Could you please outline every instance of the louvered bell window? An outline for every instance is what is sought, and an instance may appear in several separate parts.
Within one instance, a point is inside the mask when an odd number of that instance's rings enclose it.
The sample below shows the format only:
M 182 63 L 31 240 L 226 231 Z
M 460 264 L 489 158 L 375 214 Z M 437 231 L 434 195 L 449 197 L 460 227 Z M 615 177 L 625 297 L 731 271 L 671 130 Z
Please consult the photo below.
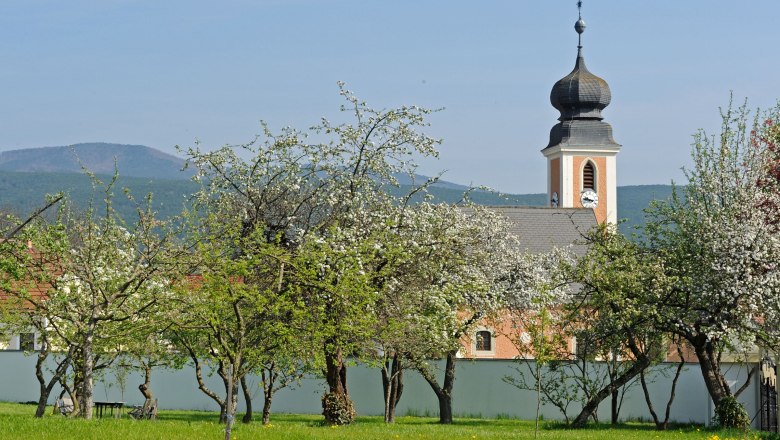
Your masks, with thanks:
M 588 161 L 585 165 L 583 171 L 583 190 L 588 189 L 596 190 L 595 183 L 595 169 L 592 162 Z

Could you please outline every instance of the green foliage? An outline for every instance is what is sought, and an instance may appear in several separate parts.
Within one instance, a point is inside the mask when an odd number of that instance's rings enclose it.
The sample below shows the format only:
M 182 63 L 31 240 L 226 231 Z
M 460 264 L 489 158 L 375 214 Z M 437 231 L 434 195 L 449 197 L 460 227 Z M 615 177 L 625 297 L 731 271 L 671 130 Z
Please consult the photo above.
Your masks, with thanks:
M 323 414 L 325 418 L 325 423 L 329 425 L 349 425 L 354 421 L 356 414 L 351 400 L 342 394 L 328 393 L 322 396 L 322 402 Z
M 740 390 L 730 390 L 721 370 L 720 361 L 722 352 L 745 353 L 756 344 L 772 349 L 779 348 L 780 306 L 775 299 L 780 288 L 780 279 L 777 275 L 780 249 L 776 224 L 780 202 L 780 194 L 774 185 L 768 185 L 773 167 L 773 125 L 761 124 L 762 120 L 776 121 L 780 115 L 780 107 L 751 114 L 746 105 L 735 107 L 731 105 L 721 111 L 722 121 L 720 132 L 713 136 L 701 130 L 695 135 L 691 153 L 693 166 L 684 169 L 688 182 L 686 187 L 673 190 L 672 198 L 662 203 L 654 203 L 648 211 L 649 219 L 644 229 L 644 249 L 657 255 L 663 263 L 664 276 L 668 281 L 666 292 L 654 301 L 658 325 L 688 342 L 696 353 L 712 398 L 716 403 Z
M 714 422 L 719 426 L 725 428 L 746 429 L 750 427 L 750 417 L 742 404 L 733 396 L 729 396 L 720 400 L 715 409 L 715 413 Z

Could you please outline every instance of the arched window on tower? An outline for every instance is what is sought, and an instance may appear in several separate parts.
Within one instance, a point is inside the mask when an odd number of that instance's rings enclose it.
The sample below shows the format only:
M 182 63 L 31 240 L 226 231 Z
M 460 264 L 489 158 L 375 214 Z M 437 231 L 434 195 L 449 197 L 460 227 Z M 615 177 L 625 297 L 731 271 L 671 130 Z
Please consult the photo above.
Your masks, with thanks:
M 583 185 L 583 190 L 588 189 L 596 190 L 595 169 L 594 165 L 591 161 L 587 161 L 583 169 L 582 179 Z

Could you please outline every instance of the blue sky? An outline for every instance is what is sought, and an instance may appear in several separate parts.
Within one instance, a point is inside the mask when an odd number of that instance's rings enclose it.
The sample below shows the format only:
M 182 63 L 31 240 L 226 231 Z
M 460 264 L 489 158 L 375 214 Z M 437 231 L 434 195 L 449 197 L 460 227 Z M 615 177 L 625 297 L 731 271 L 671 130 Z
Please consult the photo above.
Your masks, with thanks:
M 541 152 L 558 115 L 549 102 L 550 87 L 573 68 L 577 45 L 573 24 L 578 15 L 575 0 L 500 1 L 244 0 L 205 1 L 191 0 L 3 0 L 0 4 L 0 150 L 99 141 L 148 145 L 171 153 L 175 144 L 190 146 L 197 138 L 205 148 L 250 141 L 258 131 L 261 118 L 277 128 L 288 125 L 305 128 L 324 116 L 335 119 L 340 103 L 336 83 L 338 79 L 376 108 L 410 104 L 446 109 L 432 117 L 430 133 L 445 140 L 440 161 L 422 161 L 421 172 L 432 174 L 446 169 L 445 179 L 461 183 L 485 184 L 512 193 L 544 192 L 546 186 L 545 163 Z M 604 114 L 623 150 L 618 157 L 618 185 L 662 183 L 681 179 L 680 167 L 688 163 L 691 134 L 700 128 L 718 130 L 718 107 L 727 104 L 730 91 L 753 106 L 769 107 L 780 97 L 780 59 L 777 55 L 780 3 L 776 0 L 652 0 L 584 0 L 583 17 L 589 26 L 583 37 L 588 68 L 609 82 L 614 99 Z

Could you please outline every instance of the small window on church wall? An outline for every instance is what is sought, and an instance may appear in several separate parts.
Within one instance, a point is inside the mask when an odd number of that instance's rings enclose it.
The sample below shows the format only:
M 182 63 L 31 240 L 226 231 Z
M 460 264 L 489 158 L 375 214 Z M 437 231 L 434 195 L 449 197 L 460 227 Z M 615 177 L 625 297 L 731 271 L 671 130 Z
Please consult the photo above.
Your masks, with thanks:
M 491 333 L 488 331 L 478 331 L 476 334 L 476 350 L 481 351 L 491 351 L 492 347 Z
M 585 165 L 583 169 L 583 189 L 591 189 L 596 190 L 595 181 L 595 168 L 592 162 L 588 161 Z

